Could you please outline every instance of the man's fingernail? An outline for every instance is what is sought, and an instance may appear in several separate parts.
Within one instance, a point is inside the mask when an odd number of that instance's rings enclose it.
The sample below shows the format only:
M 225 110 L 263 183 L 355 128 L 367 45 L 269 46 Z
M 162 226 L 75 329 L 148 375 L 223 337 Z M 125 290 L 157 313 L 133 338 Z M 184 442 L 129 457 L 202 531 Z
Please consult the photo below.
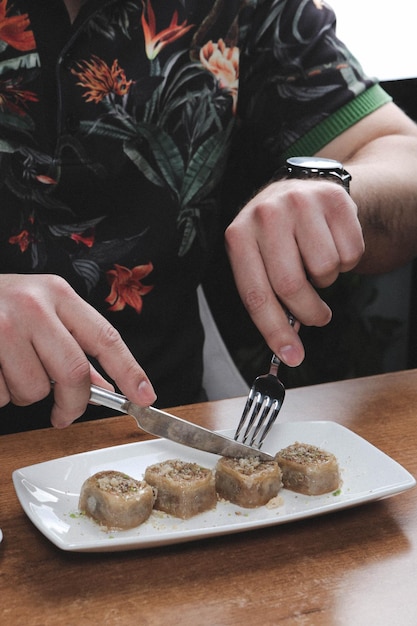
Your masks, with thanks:
M 140 383 L 138 389 L 144 403 L 147 404 L 151 404 L 155 401 L 157 396 L 156 395 L 154 390 L 152 386 L 149 382 L 145 380 Z
M 290 366 L 297 366 L 302 362 L 302 357 L 299 350 L 294 346 L 290 345 L 286 345 L 281 348 L 278 352 L 278 358 L 286 364 Z
M 61 419 L 59 420 L 57 420 L 52 417 L 51 419 L 51 423 L 54 428 L 58 429 L 62 429 L 66 428 L 72 424 L 74 420 L 69 421 Z

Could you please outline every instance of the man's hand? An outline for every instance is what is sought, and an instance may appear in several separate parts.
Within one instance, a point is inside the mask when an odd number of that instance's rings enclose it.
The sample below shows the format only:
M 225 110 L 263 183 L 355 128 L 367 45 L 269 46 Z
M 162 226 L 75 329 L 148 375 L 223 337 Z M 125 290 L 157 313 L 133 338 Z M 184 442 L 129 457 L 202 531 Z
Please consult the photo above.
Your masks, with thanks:
M 291 366 L 299 365 L 304 357 L 304 349 L 295 329 L 290 326 L 282 304 L 290 311 L 300 323 L 306 325 L 323 326 L 331 320 L 331 312 L 328 306 L 318 295 L 314 287 L 326 287 L 332 284 L 341 272 L 349 271 L 356 266 L 364 252 L 364 242 L 355 203 L 341 185 L 330 181 L 292 179 L 272 183 L 255 196 L 241 211 L 226 231 L 226 246 L 239 292 L 246 308 L 271 349 L 282 361 Z
M 114 327 L 93 308 L 77 295 L 73 289 L 60 277 L 49 275 L 0 275 L 0 407 L 11 401 L 17 405 L 25 406 L 40 400 L 49 394 L 53 379 L 55 403 L 51 415 L 51 421 L 56 428 L 68 425 L 85 412 L 89 397 L 90 383 L 111 387 L 89 363 L 86 354 L 97 359 L 108 374 L 130 400 L 145 406 L 155 401 L 155 394 L 148 378 L 127 347 Z

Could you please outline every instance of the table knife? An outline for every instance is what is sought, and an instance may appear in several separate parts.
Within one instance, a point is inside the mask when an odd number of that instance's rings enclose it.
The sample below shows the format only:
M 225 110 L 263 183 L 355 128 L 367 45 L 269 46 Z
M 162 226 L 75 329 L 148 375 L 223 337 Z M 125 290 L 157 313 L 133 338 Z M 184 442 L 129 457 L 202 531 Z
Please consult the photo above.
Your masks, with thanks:
M 245 444 L 239 443 L 225 436 L 177 417 L 154 407 L 141 407 L 128 400 L 125 396 L 91 384 L 90 393 L 90 401 L 132 416 L 142 430 L 153 435 L 165 438 L 183 445 L 222 456 L 235 457 L 257 457 L 264 461 L 271 461 L 275 458 L 269 454 L 260 451 Z

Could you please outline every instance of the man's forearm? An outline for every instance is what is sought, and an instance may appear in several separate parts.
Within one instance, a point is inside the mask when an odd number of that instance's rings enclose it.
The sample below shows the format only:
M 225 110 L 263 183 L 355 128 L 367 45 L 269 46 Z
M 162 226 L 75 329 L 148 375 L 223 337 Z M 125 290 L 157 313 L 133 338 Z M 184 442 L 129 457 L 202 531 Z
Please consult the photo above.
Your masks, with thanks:
M 366 245 L 365 254 L 355 270 L 365 273 L 381 273 L 394 270 L 417 256 L 417 125 L 395 105 L 390 103 L 371 114 L 340 135 L 320 151 L 317 155 L 339 160 L 352 175 L 351 194 L 357 205 Z
M 357 153 L 353 159 L 344 163 L 352 175 L 351 194 L 357 205 L 365 240 L 365 254 L 355 270 L 364 273 L 380 273 L 393 270 L 407 263 L 417 256 L 417 137 L 387 136 L 377 139 Z

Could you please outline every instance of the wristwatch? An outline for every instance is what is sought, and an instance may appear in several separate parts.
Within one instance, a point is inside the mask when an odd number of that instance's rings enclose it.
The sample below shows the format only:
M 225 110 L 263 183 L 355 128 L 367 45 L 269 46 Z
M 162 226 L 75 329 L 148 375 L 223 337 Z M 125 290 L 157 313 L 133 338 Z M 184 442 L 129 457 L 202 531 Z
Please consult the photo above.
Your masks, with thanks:
M 349 194 L 351 176 L 344 168 L 342 164 L 336 160 L 314 157 L 292 157 L 287 159 L 286 164 L 282 169 L 279 177 L 296 178 L 321 178 L 334 181 L 342 185 Z

